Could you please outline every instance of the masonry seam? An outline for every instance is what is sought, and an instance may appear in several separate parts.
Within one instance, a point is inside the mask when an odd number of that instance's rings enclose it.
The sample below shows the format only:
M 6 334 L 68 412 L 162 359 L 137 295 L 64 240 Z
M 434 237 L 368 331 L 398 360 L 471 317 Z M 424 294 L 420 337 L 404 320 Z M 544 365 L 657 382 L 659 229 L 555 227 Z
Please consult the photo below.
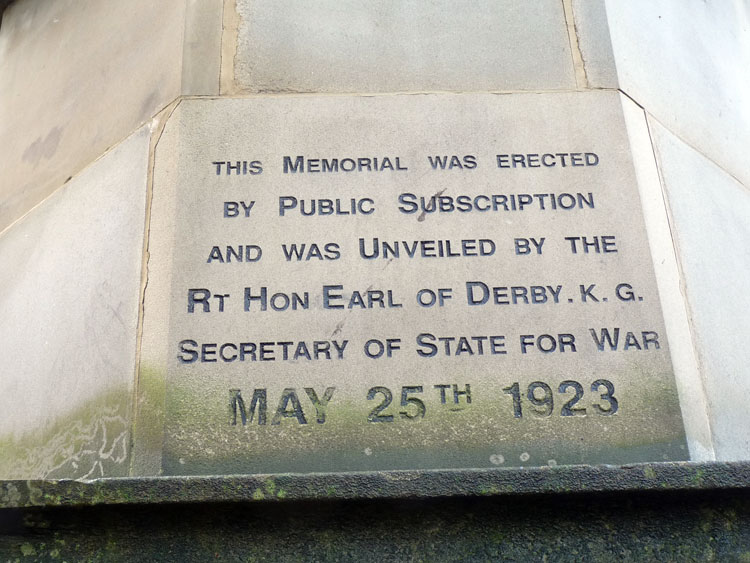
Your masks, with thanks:
M 140 381 L 143 327 L 145 312 L 145 297 L 148 284 L 150 254 L 149 250 L 150 242 L 151 217 L 153 198 L 153 190 L 156 149 L 161 139 L 167 124 L 176 109 L 180 104 L 183 98 L 180 96 L 153 118 L 151 140 L 149 148 L 149 159 L 147 175 L 147 190 L 144 223 L 144 234 L 142 250 L 141 277 L 139 301 L 138 321 L 136 335 L 136 347 L 133 397 L 131 403 L 131 417 L 129 451 L 133 452 L 135 439 L 138 411 L 138 401 Z M 131 457 L 129 474 L 133 474 L 133 461 Z
M 234 93 L 237 87 L 234 80 L 234 59 L 236 55 L 238 39 L 239 23 L 239 16 L 236 6 L 236 0 L 224 0 L 222 11 L 222 33 L 220 51 L 219 94 L 222 95 Z
M 577 29 L 575 25 L 574 8 L 573 10 L 572 0 L 562 0 L 563 13 L 565 20 L 569 43 L 572 63 L 574 71 L 577 89 L 587 89 L 589 86 L 584 61 L 579 42 Z

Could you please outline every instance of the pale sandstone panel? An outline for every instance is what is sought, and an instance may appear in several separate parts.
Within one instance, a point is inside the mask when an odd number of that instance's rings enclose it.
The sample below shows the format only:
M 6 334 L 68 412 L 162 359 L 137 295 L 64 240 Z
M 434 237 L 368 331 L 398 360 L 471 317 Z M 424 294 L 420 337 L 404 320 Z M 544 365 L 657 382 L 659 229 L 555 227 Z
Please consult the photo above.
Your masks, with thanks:
M 531 90 L 575 88 L 575 79 L 562 4 L 559 0 L 441 1 L 434 2 L 381 0 L 371 2 L 318 0 L 303 2 L 288 0 L 237 0 L 237 11 L 241 19 L 234 64 L 237 86 L 242 90 L 258 92 L 369 92 L 443 90 Z
M 654 120 L 649 121 L 672 216 L 672 227 L 681 265 L 708 402 L 717 460 L 740 460 L 750 458 L 750 424 L 747 413 L 750 390 L 747 367 L 750 363 L 750 349 L 746 341 L 750 331 L 750 295 L 747 290 L 750 283 L 750 252 L 747 245 L 750 235 L 750 191 L 709 160 L 680 140 Z
M 126 475 L 135 362 L 150 131 L 146 125 L 100 159 L 0 236 L 0 341 L 3 352 L 0 403 L 0 474 L 3 478 L 92 477 Z
M 149 461 L 136 460 L 136 473 L 192 474 L 615 463 L 688 458 L 669 351 L 620 95 L 614 91 L 507 95 L 285 96 L 183 101 L 173 114 L 156 149 L 141 375 L 141 412 L 134 439 Z M 377 341 L 394 345 L 381 355 Z M 430 302 L 430 290 L 440 293 L 442 301 Z
M 16 3 L 5 12 L 0 38 L 0 145 L 3 149 L 3 172 L 0 178 L 0 231 L 10 224 L 110 147 L 127 136 L 139 125 L 180 94 L 182 64 L 185 0 L 135 0 L 127 2 L 100 0 L 26 0 Z

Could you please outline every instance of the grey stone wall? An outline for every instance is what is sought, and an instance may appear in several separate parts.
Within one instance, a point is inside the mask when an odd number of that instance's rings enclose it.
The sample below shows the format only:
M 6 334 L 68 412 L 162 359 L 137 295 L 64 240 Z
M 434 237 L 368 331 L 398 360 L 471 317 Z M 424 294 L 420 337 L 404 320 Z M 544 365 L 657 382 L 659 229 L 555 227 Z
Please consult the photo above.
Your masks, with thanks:
M 153 418 L 133 419 L 136 405 L 160 400 L 140 362 L 143 291 L 146 287 L 154 150 L 177 102 L 185 98 L 242 98 L 325 94 L 363 96 L 405 93 L 435 96 L 443 92 L 491 92 L 506 95 L 607 89 L 620 91 L 692 460 L 740 460 L 750 458 L 749 427 L 744 405 L 750 394 L 745 375 L 750 359 L 747 284 L 750 274 L 750 254 L 747 250 L 750 172 L 744 155 L 750 140 L 748 3 L 738 0 L 719 3 L 667 0 L 506 0 L 474 2 L 276 2 L 256 0 L 134 2 L 18 0 L 6 9 L 0 29 L 0 146 L 4 155 L 0 189 L 0 334 L 4 354 L 0 400 L 0 476 L 21 478 L 117 476 L 129 473 L 134 425 L 160 427 L 158 407 Z M 140 435 L 148 451 L 149 432 Z M 146 472 L 159 472 L 158 461 Z

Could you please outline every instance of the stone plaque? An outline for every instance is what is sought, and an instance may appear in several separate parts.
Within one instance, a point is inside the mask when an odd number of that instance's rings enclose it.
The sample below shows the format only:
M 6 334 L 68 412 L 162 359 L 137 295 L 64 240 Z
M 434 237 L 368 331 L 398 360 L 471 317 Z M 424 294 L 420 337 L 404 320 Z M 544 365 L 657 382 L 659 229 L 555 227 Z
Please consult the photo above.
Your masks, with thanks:
M 619 94 L 610 92 L 497 95 L 309 96 L 183 101 L 174 111 L 156 147 L 135 460 L 137 471 L 190 474 L 489 467 L 679 460 L 687 458 L 681 415 Z

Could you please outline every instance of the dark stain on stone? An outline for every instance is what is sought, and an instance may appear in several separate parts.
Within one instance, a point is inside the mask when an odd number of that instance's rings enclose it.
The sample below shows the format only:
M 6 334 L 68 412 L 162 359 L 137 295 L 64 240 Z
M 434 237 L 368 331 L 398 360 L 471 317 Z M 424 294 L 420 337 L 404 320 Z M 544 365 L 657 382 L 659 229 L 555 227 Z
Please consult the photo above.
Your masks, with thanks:
M 47 160 L 51 159 L 57 151 L 63 132 L 62 127 L 56 126 L 48 132 L 45 138 L 39 137 L 27 147 L 22 156 L 22 160 L 29 163 L 33 166 L 36 167 L 42 159 Z

